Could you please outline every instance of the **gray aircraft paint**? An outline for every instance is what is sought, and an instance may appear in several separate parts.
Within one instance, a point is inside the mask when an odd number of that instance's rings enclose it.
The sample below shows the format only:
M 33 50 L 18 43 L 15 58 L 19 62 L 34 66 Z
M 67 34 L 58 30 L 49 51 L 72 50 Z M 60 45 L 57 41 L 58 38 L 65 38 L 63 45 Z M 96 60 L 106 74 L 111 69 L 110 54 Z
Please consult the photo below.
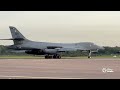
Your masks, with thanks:
M 45 50 L 52 53 L 52 51 L 55 51 L 57 54 L 57 52 L 66 51 L 72 51 L 81 50 L 85 50 L 96 51 L 100 49 L 104 49 L 104 48 L 95 44 L 91 42 L 87 42 L 73 43 L 59 43 L 43 42 L 38 42 L 29 40 L 24 37 L 15 27 L 11 26 L 9 26 L 11 32 L 12 38 L 13 39 L 5 39 L 8 40 L 13 40 L 14 44 L 15 45 L 8 46 L 9 49 L 22 50 Z

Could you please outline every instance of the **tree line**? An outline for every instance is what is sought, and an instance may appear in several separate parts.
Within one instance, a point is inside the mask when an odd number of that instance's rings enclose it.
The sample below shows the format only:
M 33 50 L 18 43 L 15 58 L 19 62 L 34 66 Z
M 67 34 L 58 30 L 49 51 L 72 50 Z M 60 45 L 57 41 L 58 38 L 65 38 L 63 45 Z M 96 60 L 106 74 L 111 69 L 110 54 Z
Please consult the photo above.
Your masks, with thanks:
M 111 54 L 115 55 L 119 55 L 120 53 L 120 47 L 117 46 L 115 47 L 104 46 L 105 49 L 103 50 L 98 50 L 98 52 L 93 52 L 92 55 L 94 56 L 107 55 L 111 55 Z M 28 54 L 22 52 L 20 53 L 10 51 L 12 50 L 7 50 L 7 48 L 5 46 L 1 45 L 0 46 L 0 55 L 26 55 Z M 87 56 L 88 54 L 88 52 L 76 51 L 70 51 L 72 52 L 68 52 L 62 53 L 62 56 L 72 56 L 70 57 L 74 56 L 72 57 L 77 56 Z

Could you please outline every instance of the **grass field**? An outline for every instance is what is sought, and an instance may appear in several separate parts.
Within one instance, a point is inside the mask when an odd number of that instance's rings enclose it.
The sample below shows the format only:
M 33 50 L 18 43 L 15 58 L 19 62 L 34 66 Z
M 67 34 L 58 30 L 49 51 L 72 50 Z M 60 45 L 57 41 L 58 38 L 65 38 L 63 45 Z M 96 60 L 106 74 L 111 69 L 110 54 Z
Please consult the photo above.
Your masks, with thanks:
M 0 59 L 44 59 L 44 56 L 31 56 L 33 55 L 30 56 L 25 55 L 27 56 L 20 55 L 18 56 L 19 55 L 0 55 Z M 102 58 L 100 59 L 105 58 L 120 58 L 120 55 L 115 56 L 109 55 L 105 55 L 101 56 L 92 56 L 92 58 Z M 82 56 L 78 57 L 62 57 L 62 59 L 83 59 L 88 57 L 86 56 Z

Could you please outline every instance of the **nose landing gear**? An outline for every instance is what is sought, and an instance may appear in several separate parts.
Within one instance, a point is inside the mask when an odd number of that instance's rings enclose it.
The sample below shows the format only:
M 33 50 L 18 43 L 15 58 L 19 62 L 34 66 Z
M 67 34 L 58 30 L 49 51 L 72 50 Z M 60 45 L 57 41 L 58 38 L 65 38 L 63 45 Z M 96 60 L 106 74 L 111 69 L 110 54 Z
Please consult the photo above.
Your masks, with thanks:
M 90 49 L 89 52 L 88 58 L 91 58 L 91 55 L 92 53 Z

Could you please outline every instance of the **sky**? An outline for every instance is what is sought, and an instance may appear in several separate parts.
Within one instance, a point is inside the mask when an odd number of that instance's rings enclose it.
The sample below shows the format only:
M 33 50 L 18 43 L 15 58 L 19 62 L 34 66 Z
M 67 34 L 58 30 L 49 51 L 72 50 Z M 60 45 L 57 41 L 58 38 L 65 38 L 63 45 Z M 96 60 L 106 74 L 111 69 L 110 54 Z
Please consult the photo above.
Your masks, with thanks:
M 34 41 L 47 42 L 66 43 L 88 42 L 92 42 L 98 45 L 105 46 L 120 46 L 120 11 L 0 11 L 0 37 L 1 39 L 5 38 L 10 38 L 12 37 L 9 29 L 9 26 L 13 26 L 17 28 L 27 39 Z M 0 45 L 10 45 L 14 43 L 11 41 L 0 41 Z

